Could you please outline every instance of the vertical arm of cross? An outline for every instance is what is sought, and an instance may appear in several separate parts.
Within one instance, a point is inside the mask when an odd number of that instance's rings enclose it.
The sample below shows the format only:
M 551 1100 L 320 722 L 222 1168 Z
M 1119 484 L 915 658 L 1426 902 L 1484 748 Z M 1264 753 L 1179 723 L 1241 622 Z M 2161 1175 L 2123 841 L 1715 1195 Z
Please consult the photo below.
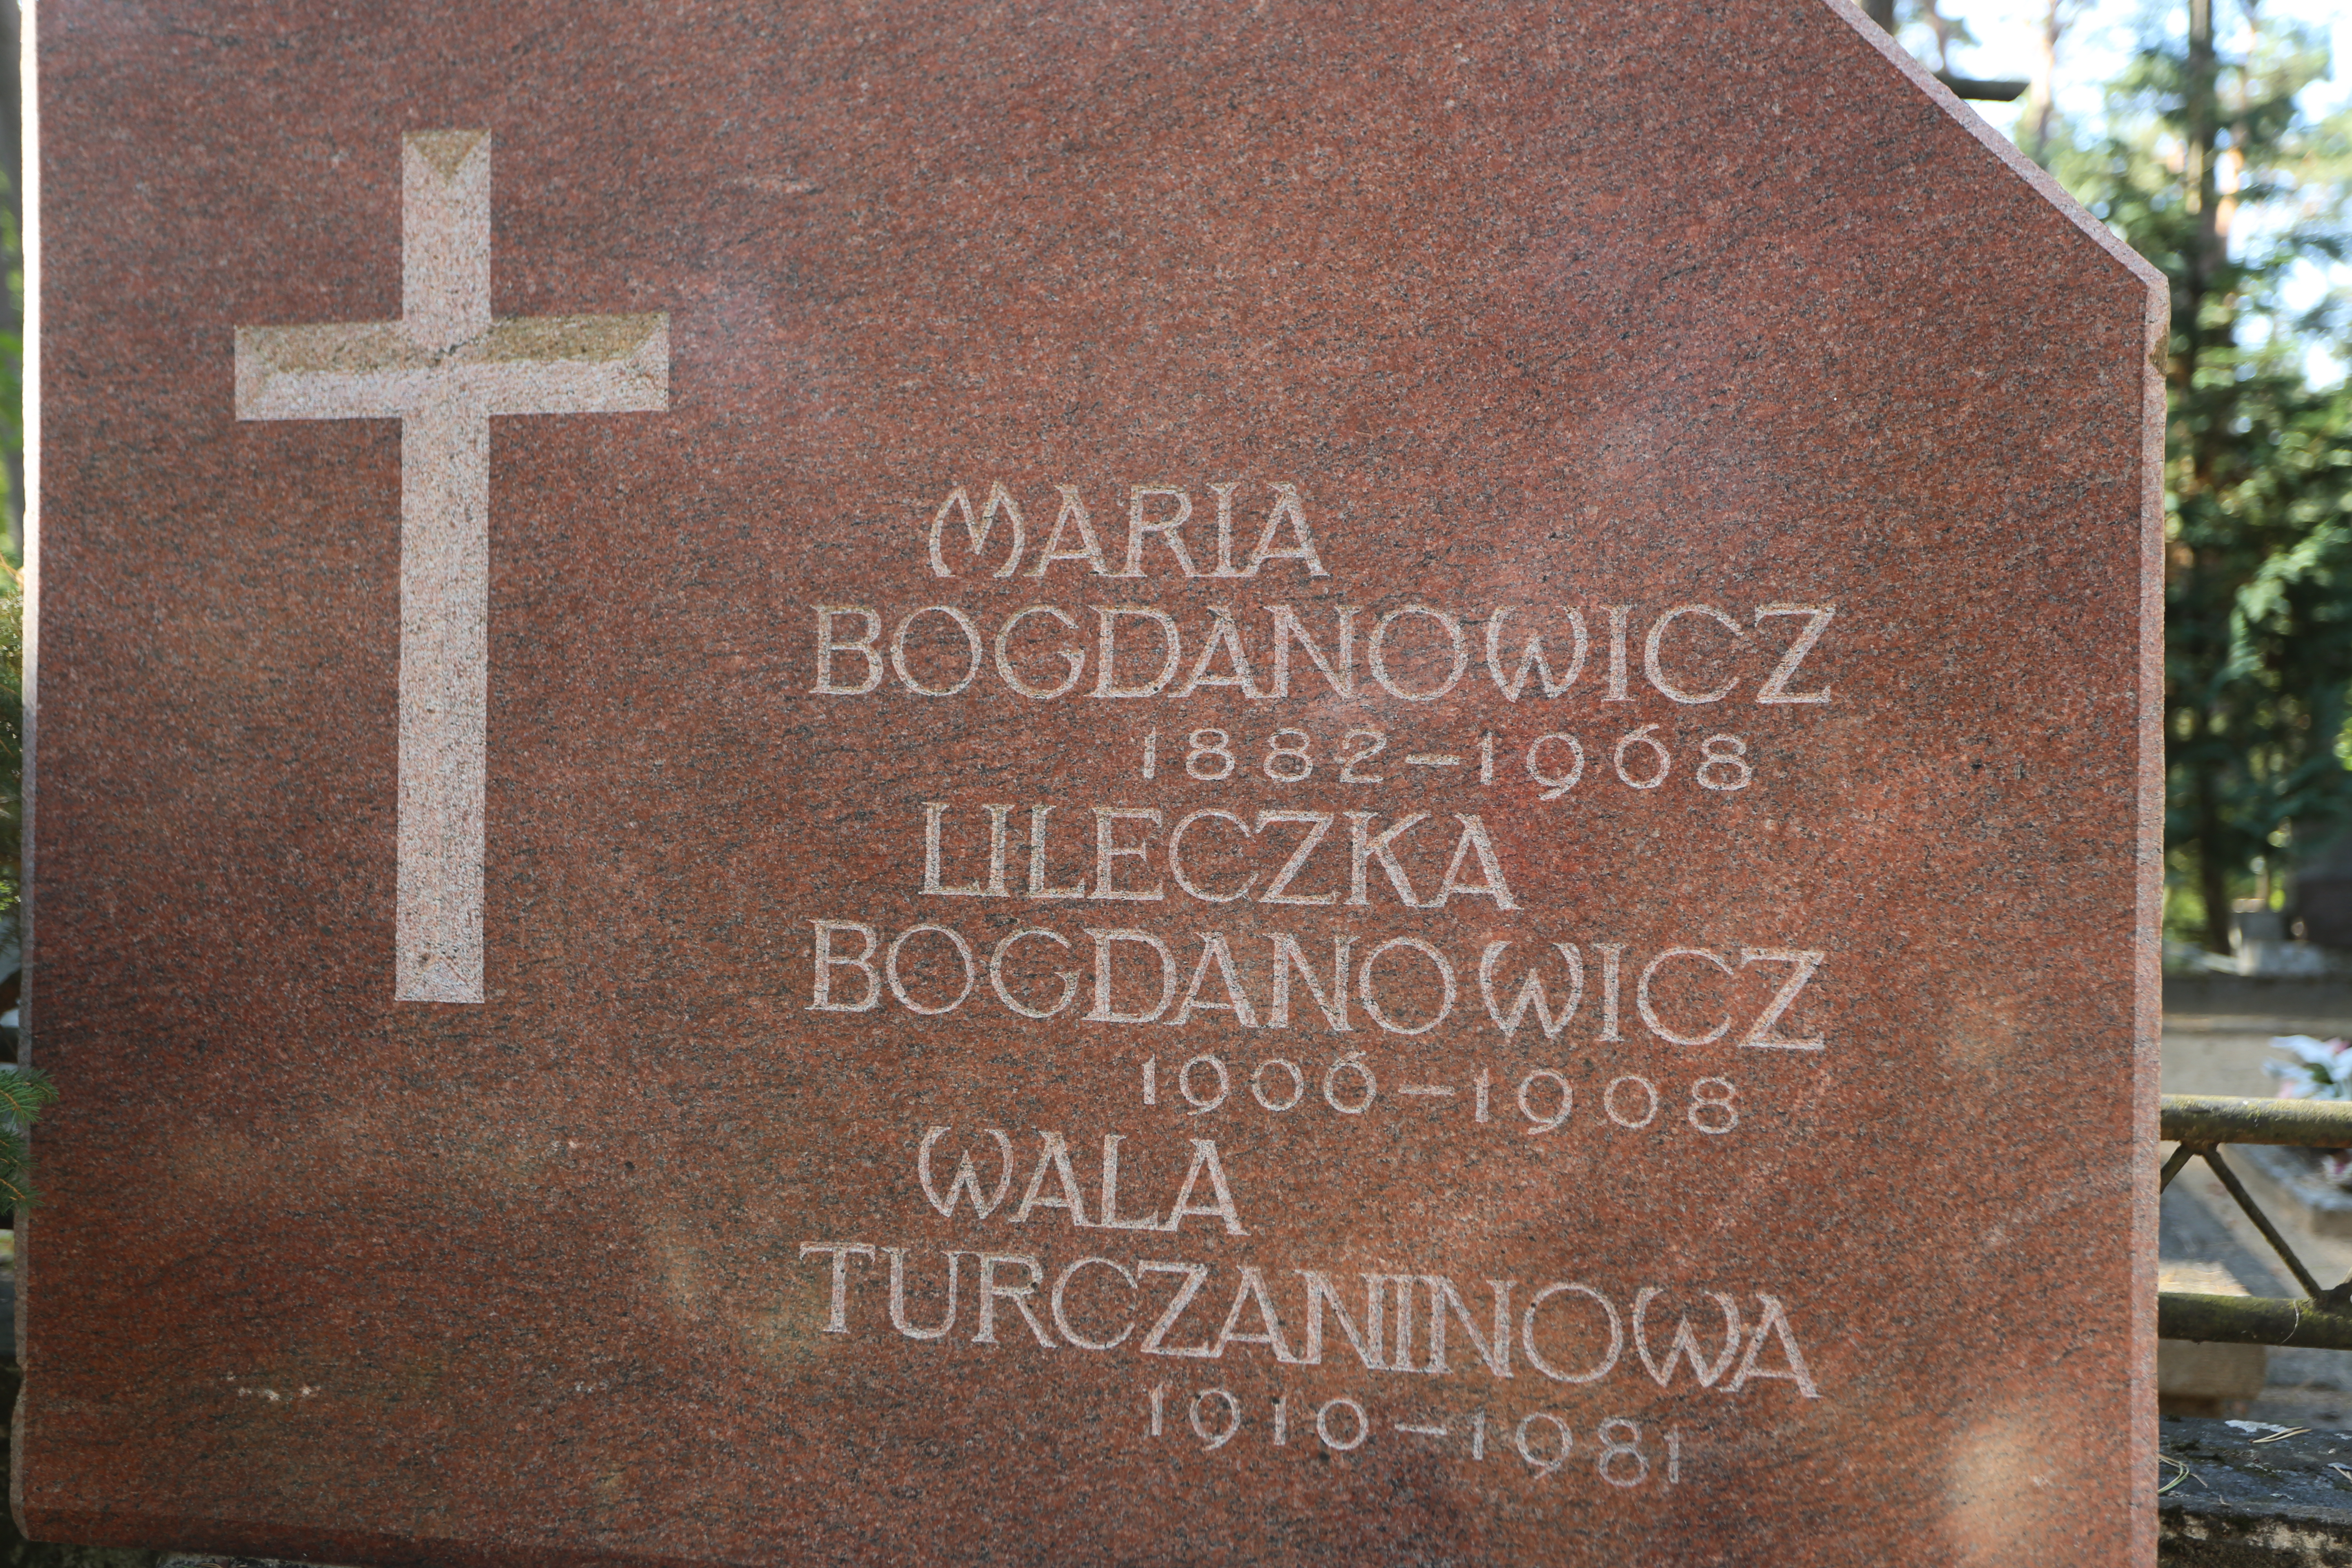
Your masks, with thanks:
M 410 134 L 403 140 L 403 325 L 419 348 L 443 351 L 482 334 L 490 328 L 490 136 L 482 132 L 441 132 Z
M 402 422 L 402 529 L 394 994 L 397 1000 L 464 1003 L 483 1002 L 483 905 L 488 678 L 488 417 L 469 399 L 447 396 L 416 411 Z
M 461 378 L 444 373 L 402 422 L 403 516 L 395 997 L 404 1001 L 482 1002 L 482 906 L 488 688 L 488 412 Z M 411 134 L 403 140 L 403 330 L 417 350 L 438 354 L 481 338 L 490 331 L 490 137 L 476 131 Z

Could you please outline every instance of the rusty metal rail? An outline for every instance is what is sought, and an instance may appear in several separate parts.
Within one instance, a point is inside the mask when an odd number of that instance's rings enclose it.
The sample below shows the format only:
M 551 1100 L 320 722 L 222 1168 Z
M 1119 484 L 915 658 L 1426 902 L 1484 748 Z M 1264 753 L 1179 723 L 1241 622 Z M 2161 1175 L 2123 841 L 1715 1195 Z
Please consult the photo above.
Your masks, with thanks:
M 2166 1188 L 2192 1158 L 2202 1158 L 2306 1293 L 2303 1299 L 2258 1298 L 2167 1292 L 2158 1296 L 2158 1331 L 2160 1338 L 2352 1350 L 2352 1279 L 2324 1289 L 2221 1156 L 2221 1145 L 2230 1143 L 2352 1149 L 2352 1102 L 2207 1096 L 2164 1096 L 2161 1102 L 2160 1136 L 2179 1145 L 2163 1166 L 2160 1185 Z

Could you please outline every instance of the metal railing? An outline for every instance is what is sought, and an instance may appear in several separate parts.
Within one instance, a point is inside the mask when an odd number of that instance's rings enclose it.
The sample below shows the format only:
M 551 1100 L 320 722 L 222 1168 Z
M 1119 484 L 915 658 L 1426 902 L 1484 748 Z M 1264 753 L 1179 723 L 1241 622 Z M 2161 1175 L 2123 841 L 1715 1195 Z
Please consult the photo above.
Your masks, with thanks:
M 2221 1155 L 2223 1143 L 2352 1149 L 2352 1101 L 2166 1095 L 2161 1100 L 2160 1136 L 2179 1145 L 2164 1165 L 2159 1187 L 2167 1187 L 2192 1158 L 2202 1158 L 2306 1293 L 2297 1300 L 2161 1291 L 2158 1297 L 2158 1335 L 2169 1339 L 2352 1350 L 2352 1279 L 2324 1288 Z

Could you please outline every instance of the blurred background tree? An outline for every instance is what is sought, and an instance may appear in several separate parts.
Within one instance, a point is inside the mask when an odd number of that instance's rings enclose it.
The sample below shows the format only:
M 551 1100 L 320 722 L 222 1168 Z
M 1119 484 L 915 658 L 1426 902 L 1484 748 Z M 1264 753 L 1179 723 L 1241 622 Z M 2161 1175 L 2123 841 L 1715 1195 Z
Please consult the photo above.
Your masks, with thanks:
M 0 67 L 0 175 L 6 183 L 5 202 L 0 202 L 0 269 L 5 269 L 5 286 L 0 322 L 0 484 L 5 484 L 5 533 L 0 539 L 0 1016 L 16 1008 L 21 986 L 18 966 L 22 865 L 23 594 L 25 483 L 24 462 L 23 334 L 25 288 L 20 200 L 22 159 L 20 95 L 16 71 Z M 13 62 L 18 56 L 20 15 L 17 5 L 0 0 L 0 62 Z
M 23 338 L 25 284 L 19 204 L 20 174 L 18 116 L 13 73 L 0 71 L 9 83 L 0 112 L 6 124 L 0 133 L 0 176 L 6 179 L 5 203 L 0 203 L 0 268 L 5 268 L 5 317 L 0 317 L 0 484 L 5 484 L 5 535 L 0 535 L 0 1019 L 14 1025 L 22 991 L 20 926 L 22 905 L 24 593 Z M 31 1199 L 26 1131 L 40 1109 L 56 1096 L 43 1075 L 28 1070 L 0 1073 L 0 1215 Z M 18 36 L 18 8 L 0 0 L 0 47 L 14 57 Z M 17 1030 L 0 1026 L 0 1062 L 19 1060 Z

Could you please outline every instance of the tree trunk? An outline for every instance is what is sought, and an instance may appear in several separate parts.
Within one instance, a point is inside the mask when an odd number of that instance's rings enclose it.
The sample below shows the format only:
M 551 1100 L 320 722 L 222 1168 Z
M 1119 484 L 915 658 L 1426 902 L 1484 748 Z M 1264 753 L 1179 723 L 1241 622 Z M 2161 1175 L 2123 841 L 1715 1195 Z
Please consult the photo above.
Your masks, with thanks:
M 2054 80 L 2058 47 L 2073 18 L 2068 15 L 2069 0 L 2047 0 L 2038 43 L 2038 55 L 2028 107 L 2022 121 L 2027 131 L 2027 155 L 2039 164 L 2046 163 L 2054 111 Z
M 2196 381 L 2208 347 L 2205 310 L 2227 258 L 2220 216 L 2217 147 L 2220 131 L 2219 66 L 2214 36 L 2213 0 L 2188 0 L 2189 37 L 2183 108 L 2183 179 L 2185 198 L 2197 224 L 2185 244 L 2173 314 L 2175 345 L 2167 372 L 2172 416 L 2189 422 L 2183 436 L 2190 463 L 2177 485 L 2184 505 L 2212 490 L 2226 432 L 2211 418 L 2195 418 Z M 2197 799 L 2197 871 L 2205 906 L 2205 946 L 2218 953 L 2231 951 L 2230 867 L 2223 852 L 2222 769 L 2209 743 L 2215 714 L 2201 710 L 2194 716 L 2195 743 L 2189 784 Z M 2198 551 L 2186 564 L 2185 597 L 2190 604 L 2204 605 L 2225 586 L 2229 564 L 2210 551 Z M 2210 704 L 2219 694 L 2208 690 L 2200 699 Z
M 2203 945 L 2210 952 L 2225 955 L 2232 950 L 2231 912 L 2226 866 L 2218 849 L 2222 826 L 2220 804 L 2214 794 L 2217 784 L 2209 770 L 2198 780 L 2199 800 L 2198 877 L 2205 908 Z
M 2217 144 L 2220 132 L 2219 68 L 2213 29 L 2213 0 L 2189 0 L 2189 41 L 2184 110 L 2184 183 L 2189 202 L 2197 217 L 2197 231 L 2186 250 L 2179 319 L 2184 339 L 2177 379 L 2184 392 L 2192 386 L 2204 344 L 2204 308 L 2221 261 Z M 2201 470 L 2205 451 L 2198 453 Z

